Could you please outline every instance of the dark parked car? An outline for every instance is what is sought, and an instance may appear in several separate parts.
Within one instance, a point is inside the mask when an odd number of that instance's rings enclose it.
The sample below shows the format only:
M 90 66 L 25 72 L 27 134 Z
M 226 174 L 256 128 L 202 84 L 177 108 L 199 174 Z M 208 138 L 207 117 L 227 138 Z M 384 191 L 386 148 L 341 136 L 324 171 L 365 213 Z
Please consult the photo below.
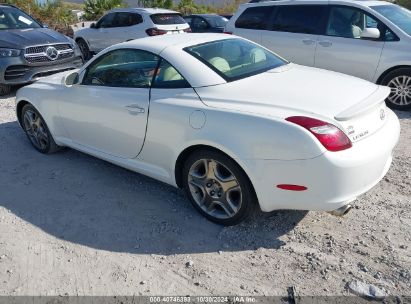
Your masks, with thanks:
M 186 16 L 184 18 L 191 28 L 192 32 L 196 33 L 213 32 L 218 33 L 222 33 L 226 24 L 229 20 L 226 18 L 218 15 L 212 14 L 196 14 L 192 15 Z
M 29 83 L 34 81 L 39 78 L 56 73 L 80 67 L 83 62 L 82 55 L 75 42 L 70 38 L 47 28 L 15 6 L 0 3 L 0 95 L 8 94 L 12 86 Z

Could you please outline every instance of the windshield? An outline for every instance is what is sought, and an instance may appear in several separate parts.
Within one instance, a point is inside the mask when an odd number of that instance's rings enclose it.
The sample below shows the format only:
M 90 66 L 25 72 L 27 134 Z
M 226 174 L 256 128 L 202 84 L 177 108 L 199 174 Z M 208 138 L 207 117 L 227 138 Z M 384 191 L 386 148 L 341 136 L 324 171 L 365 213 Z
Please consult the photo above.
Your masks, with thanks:
M 204 18 L 211 24 L 212 27 L 225 27 L 225 26 L 228 21 L 229 20 L 225 18 L 220 16 L 208 16 Z
M 37 28 L 42 27 L 38 23 L 29 16 L 23 12 L 15 8 L 11 7 L 0 7 L 0 30 L 17 29 Z
M 376 6 L 372 6 L 371 8 L 373 9 L 396 25 L 405 32 L 409 35 L 411 35 L 411 12 L 408 10 L 404 8 L 397 5 L 380 5 Z
M 184 50 L 204 63 L 225 79 L 227 81 L 232 81 L 244 78 L 261 73 L 286 64 L 287 62 L 269 51 L 253 43 L 236 38 L 222 40 L 209 42 L 202 44 L 185 48 Z

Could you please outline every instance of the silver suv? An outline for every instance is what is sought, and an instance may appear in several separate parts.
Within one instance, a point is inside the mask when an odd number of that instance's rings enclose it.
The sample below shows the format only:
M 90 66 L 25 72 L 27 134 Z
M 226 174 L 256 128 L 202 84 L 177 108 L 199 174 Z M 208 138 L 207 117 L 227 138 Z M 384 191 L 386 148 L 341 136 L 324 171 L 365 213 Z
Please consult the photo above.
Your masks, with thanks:
M 45 27 L 16 7 L 4 4 L 0 4 L 0 95 L 8 94 L 12 86 L 29 83 L 34 81 L 39 78 L 55 73 L 80 67 L 83 62 L 81 53 L 74 40 Z
M 92 23 L 90 28 L 81 29 L 75 32 L 75 40 L 83 53 L 83 57 L 87 60 L 94 54 L 112 45 L 123 42 L 144 37 L 178 33 L 191 32 L 190 27 L 183 18 L 180 13 L 170 10 L 155 8 L 123 8 L 112 10 L 99 19 L 97 23 Z
M 235 15 L 226 26 L 225 31 L 247 38 L 263 45 L 293 62 L 304 65 L 317 67 L 344 73 L 362 78 L 373 82 L 391 87 L 392 91 L 386 102 L 389 106 L 396 109 L 411 109 L 411 11 L 394 4 L 382 1 L 329 0 L 279 0 L 245 4 L 241 6 Z

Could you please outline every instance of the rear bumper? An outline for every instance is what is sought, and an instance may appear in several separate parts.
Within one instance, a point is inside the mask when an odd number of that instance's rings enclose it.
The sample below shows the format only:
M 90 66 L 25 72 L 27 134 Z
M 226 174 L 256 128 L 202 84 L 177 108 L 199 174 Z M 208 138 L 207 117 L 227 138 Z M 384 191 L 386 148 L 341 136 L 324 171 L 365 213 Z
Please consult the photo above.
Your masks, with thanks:
M 398 119 L 392 111 L 387 109 L 387 121 L 380 130 L 371 136 L 353 144 L 353 147 L 347 150 L 338 152 L 326 152 L 320 156 L 312 159 L 287 161 L 273 160 L 250 160 L 244 162 L 256 191 L 261 209 L 267 212 L 278 209 L 287 209 L 332 211 L 356 199 L 356 197 L 368 191 L 380 181 L 389 169 L 392 159 L 392 152 L 399 139 L 400 127 Z M 298 192 L 294 191 L 282 190 L 276 187 L 280 184 L 306 185 L 307 190 Z

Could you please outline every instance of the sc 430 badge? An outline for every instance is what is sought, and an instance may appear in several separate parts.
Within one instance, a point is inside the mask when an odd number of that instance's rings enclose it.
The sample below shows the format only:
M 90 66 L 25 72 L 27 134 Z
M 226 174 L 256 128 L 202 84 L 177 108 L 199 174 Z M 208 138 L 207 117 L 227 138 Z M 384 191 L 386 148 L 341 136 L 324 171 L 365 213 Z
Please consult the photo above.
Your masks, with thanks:
M 369 131 L 367 130 L 365 131 L 364 131 L 352 137 L 352 140 L 355 141 L 356 141 L 368 135 L 369 133 Z

